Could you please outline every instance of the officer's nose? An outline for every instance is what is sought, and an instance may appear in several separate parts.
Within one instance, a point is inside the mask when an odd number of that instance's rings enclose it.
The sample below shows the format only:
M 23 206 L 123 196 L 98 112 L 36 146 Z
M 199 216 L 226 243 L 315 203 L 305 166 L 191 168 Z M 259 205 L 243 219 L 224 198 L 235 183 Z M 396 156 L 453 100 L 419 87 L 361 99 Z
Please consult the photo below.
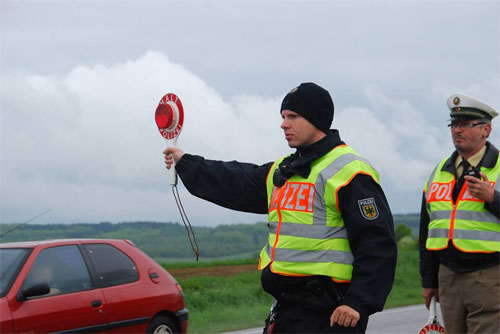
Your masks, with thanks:
M 280 127 L 283 129 L 289 128 L 289 125 L 287 120 L 285 119 L 287 118 L 283 118 L 282 122 L 281 123 Z

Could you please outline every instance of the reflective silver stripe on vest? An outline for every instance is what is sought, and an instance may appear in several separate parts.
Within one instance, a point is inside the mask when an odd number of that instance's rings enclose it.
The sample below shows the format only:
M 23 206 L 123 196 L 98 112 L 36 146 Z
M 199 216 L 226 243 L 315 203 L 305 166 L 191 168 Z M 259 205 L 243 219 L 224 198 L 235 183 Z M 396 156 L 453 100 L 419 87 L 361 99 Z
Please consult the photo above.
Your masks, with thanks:
M 331 178 L 350 162 L 358 160 L 366 163 L 371 166 L 371 164 L 365 159 L 355 154 L 351 153 L 346 153 L 348 154 L 341 155 L 321 171 L 318 176 L 315 185 L 316 192 L 313 205 L 314 205 L 313 225 L 325 225 L 327 220 L 326 215 L 325 198 L 324 200 L 325 189 L 327 181 Z
M 272 248 L 269 243 L 269 241 L 266 245 L 265 250 L 269 258 L 272 259 L 271 255 L 272 253 Z
M 448 219 L 448 221 L 451 217 L 452 210 L 444 210 L 442 211 L 431 211 L 429 216 L 430 220 L 431 221 L 441 219 Z
M 307 238 L 322 239 L 343 238 L 347 239 L 347 230 L 343 227 L 331 227 L 320 225 L 309 225 L 294 223 L 282 222 L 280 229 L 280 235 L 285 235 L 301 237 Z M 276 234 L 277 230 L 278 222 L 269 222 L 268 225 L 270 233 Z
M 428 234 L 428 238 L 448 238 L 449 233 L 449 229 L 429 229 Z
M 464 210 L 457 210 L 455 214 L 455 219 L 483 222 L 500 224 L 500 220 L 491 214 L 487 212 L 480 212 Z M 443 219 L 450 220 L 452 211 L 450 210 L 443 210 L 441 211 L 432 211 L 429 216 L 431 221 L 436 220 Z
M 457 230 L 454 230 L 454 239 L 464 239 L 473 240 L 494 241 L 500 241 L 500 232 L 484 231 Z
M 291 262 L 320 263 L 338 263 L 343 264 L 352 265 L 354 259 L 353 254 L 349 252 L 329 250 L 313 251 L 296 250 L 284 249 L 275 249 L 275 261 Z
M 290 262 L 317 263 L 338 263 L 343 264 L 352 265 L 354 259 L 353 254 L 349 252 L 329 250 L 313 251 L 287 249 L 275 248 L 275 254 L 274 261 Z M 268 243 L 266 247 L 266 252 L 271 259 L 271 248 Z
M 455 215 L 455 219 L 468 220 L 476 221 L 480 222 L 493 223 L 500 224 L 500 220 L 491 214 L 487 212 L 465 211 L 467 210 L 457 210 Z

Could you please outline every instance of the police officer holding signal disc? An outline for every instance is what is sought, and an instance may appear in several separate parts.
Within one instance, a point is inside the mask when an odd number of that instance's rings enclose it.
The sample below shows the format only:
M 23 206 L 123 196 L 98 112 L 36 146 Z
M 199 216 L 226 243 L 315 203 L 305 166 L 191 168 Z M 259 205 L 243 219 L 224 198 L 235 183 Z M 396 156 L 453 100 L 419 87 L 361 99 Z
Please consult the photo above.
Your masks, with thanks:
M 433 295 L 440 302 L 446 333 L 500 333 L 500 269 L 499 265 L 500 237 L 500 179 L 500 159 L 499 150 L 487 140 L 492 130 L 491 120 L 499 114 L 493 108 L 471 97 L 455 93 L 448 99 L 451 121 L 449 125 L 455 149 L 451 156 L 444 159 L 435 167 L 425 185 L 422 203 L 420 226 L 420 271 L 422 279 L 423 295 L 427 308 Z
M 382 309 L 393 284 L 397 253 L 391 212 L 379 182 L 379 175 L 369 162 L 342 141 L 337 130 L 329 130 L 333 120 L 334 104 L 328 91 L 313 83 L 304 83 L 289 92 L 283 100 L 280 111 L 283 120 L 281 126 L 288 144 L 295 152 L 263 165 L 258 165 L 234 161 L 228 162 L 209 160 L 197 155 L 185 154 L 178 148 L 167 148 L 164 152 L 167 169 L 175 159 L 175 168 L 187 189 L 194 195 L 230 209 L 248 212 L 268 214 L 269 238 L 260 255 L 259 268 L 262 272 L 261 280 L 263 289 L 278 300 L 265 330 L 274 333 L 364 333 L 369 315 Z

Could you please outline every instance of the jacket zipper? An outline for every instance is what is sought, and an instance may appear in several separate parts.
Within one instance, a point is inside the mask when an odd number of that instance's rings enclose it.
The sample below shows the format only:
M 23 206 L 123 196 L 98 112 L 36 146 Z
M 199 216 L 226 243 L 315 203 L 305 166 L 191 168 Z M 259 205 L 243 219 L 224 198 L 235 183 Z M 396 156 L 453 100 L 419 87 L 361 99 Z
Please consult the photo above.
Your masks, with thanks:
M 452 211 L 451 216 L 450 227 L 448 239 L 451 240 L 453 239 L 454 233 L 454 226 L 455 220 L 456 208 L 457 204 L 453 203 L 452 206 Z
M 462 198 L 468 186 L 468 182 L 466 181 L 465 181 L 462 186 L 457 197 L 456 201 L 455 203 L 452 198 L 452 210 L 450 225 L 450 229 L 448 239 L 451 240 L 454 238 L 454 230 L 456 211 L 457 207 L 460 201 L 460 198 Z

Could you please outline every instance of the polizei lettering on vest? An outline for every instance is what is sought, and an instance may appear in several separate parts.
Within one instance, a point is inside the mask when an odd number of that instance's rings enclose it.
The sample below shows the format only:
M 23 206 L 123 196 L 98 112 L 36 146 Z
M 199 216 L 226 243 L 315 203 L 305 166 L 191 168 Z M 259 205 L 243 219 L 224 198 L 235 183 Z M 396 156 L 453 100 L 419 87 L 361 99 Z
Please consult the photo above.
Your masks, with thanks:
M 432 183 L 429 188 L 427 196 L 427 202 L 442 201 L 451 201 L 451 195 L 453 187 L 454 187 L 455 181 L 452 181 L 448 183 Z M 468 187 L 466 182 L 466 188 L 458 199 L 458 200 L 473 201 L 482 201 L 475 198 L 469 193 Z M 493 188 L 496 182 L 490 182 L 490 183 Z
M 313 203 L 315 191 L 314 183 L 288 182 L 283 186 L 278 188 L 274 186 L 272 193 L 271 201 L 269 209 L 271 211 L 278 209 L 283 210 L 307 212 L 313 212 Z
M 432 183 L 430 187 L 428 192 L 427 199 L 428 202 L 439 201 L 451 201 L 451 195 L 452 191 L 455 181 L 451 181 L 453 182 L 445 183 Z

